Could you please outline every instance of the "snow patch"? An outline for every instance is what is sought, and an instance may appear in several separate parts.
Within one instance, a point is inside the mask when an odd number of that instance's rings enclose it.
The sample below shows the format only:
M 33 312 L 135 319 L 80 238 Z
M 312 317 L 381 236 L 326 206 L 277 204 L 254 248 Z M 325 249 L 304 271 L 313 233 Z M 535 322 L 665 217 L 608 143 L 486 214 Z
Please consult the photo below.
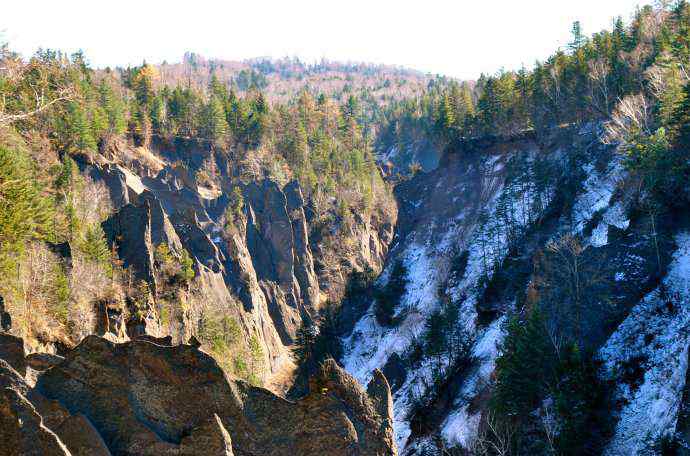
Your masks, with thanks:
M 437 292 L 439 284 L 447 280 L 450 261 L 459 252 L 468 250 L 468 261 L 464 273 L 446 292 L 452 300 L 460 305 L 459 319 L 455 324 L 476 342 L 472 349 L 476 362 L 464 377 L 452 411 L 443 424 L 441 435 L 448 443 L 469 446 L 477 434 L 480 416 L 469 414 L 469 403 L 487 384 L 493 371 L 499 345 L 504 336 L 502 327 L 505 317 L 499 318 L 486 328 L 477 328 L 476 302 L 481 291 L 478 285 L 483 274 L 492 275 L 494 265 L 500 262 L 508 252 L 509 240 L 522 234 L 549 204 L 555 193 L 555 188 L 537 187 L 533 166 L 537 150 L 517 151 L 512 158 L 524 161 L 516 163 L 521 173 L 506 182 L 504 169 L 511 161 L 511 156 L 491 156 L 485 165 L 485 172 L 480 171 L 483 185 L 479 197 L 484 216 L 470 206 L 459 208 L 457 214 L 442 221 L 432 219 L 417 232 L 410 232 L 398 256 L 408 269 L 408 285 L 406 293 L 396 311 L 402 320 L 395 328 L 382 328 L 377 322 L 372 308 L 357 322 L 351 335 L 343 340 L 345 355 L 343 359 L 344 368 L 363 384 L 367 384 L 374 369 L 383 367 L 393 353 L 405 356 L 414 340 L 422 335 L 427 318 L 439 307 Z M 408 442 L 411 432 L 407 419 L 414 398 L 426 393 L 427 385 L 433 384 L 433 375 L 440 361 L 423 358 L 416 369 L 408 370 L 406 380 L 394 394 L 394 431 L 397 444 L 402 454 L 425 445 L 425 440 Z M 393 264 L 389 264 L 378 280 L 379 285 L 386 284 Z M 424 203 L 423 199 L 409 203 L 418 206 Z M 505 228 L 510 225 L 514 230 L 509 234 Z
M 601 349 L 599 355 L 604 363 L 604 375 L 610 379 L 618 379 L 620 383 L 616 392 L 617 398 L 625 403 L 619 414 L 614 436 L 604 454 L 611 456 L 638 454 L 649 449 L 660 438 L 674 432 L 687 370 L 688 344 L 690 340 L 690 233 L 685 232 L 675 237 L 678 247 L 664 282 L 665 294 L 660 288 L 650 293 L 638 304 Z M 641 385 L 637 388 L 620 381 L 621 374 L 626 364 L 639 364 L 644 373 Z
M 579 233 L 583 230 L 587 222 L 592 219 L 596 212 L 603 210 L 609 206 L 611 198 L 618 184 L 623 177 L 624 169 L 619 159 L 614 159 L 609 165 L 606 171 L 603 174 L 596 170 L 594 164 L 588 164 L 583 166 L 583 171 L 586 173 L 587 177 L 583 185 L 583 191 L 578 197 L 573 208 L 573 213 L 575 224 L 575 231 Z M 617 213 L 612 213 L 611 216 L 614 220 Z M 616 220 L 619 224 L 625 222 Z
M 401 353 L 408 348 L 413 338 L 419 335 L 423 329 L 425 320 L 424 314 L 437 307 L 436 296 L 437 278 L 436 269 L 426 247 L 414 244 L 407 249 L 402 260 L 407 269 L 408 286 L 405 294 L 401 300 L 401 305 L 395 310 L 399 316 L 402 311 L 406 312 L 406 318 L 395 328 L 382 328 L 375 319 L 373 304 L 367 313 L 356 325 L 351 335 L 343 341 L 348 353 L 343 360 L 344 368 L 363 384 L 367 384 L 374 369 L 382 367 L 393 353 Z M 382 278 L 383 283 L 388 280 L 390 266 Z
M 590 240 L 590 245 L 597 247 L 605 246 L 608 242 L 608 232 L 609 226 L 614 226 L 619 229 L 623 230 L 628 228 L 630 221 L 625 214 L 625 210 L 621 202 L 617 202 L 606 210 L 601 221 L 593 231 Z
M 455 446 L 460 445 L 467 449 L 477 436 L 481 415 L 480 411 L 470 415 L 469 410 L 470 401 L 481 392 L 482 388 L 487 385 L 495 368 L 495 362 L 499 352 L 499 347 L 505 336 L 505 332 L 503 328 L 506 319 L 505 315 L 491 324 L 476 343 L 473 350 L 473 356 L 479 361 L 479 367 L 470 374 L 463 384 L 461 392 L 455 404 L 455 410 L 448 416 L 443 424 L 441 434 L 448 444 Z

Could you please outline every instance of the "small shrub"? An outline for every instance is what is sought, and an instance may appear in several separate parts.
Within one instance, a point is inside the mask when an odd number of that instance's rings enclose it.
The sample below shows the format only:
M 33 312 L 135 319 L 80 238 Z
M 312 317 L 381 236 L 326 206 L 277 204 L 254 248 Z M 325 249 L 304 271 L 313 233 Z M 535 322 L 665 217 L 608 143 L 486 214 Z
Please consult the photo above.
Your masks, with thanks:
M 225 227 L 226 231 L 230 230 L 233 227 L 237 228 L 238 225 L 243 216 L 244 200 L 242 192 L 239 186 L 235 186 L 230 193 L 228 206 L 225 211 Z
M 224 370 L 254 385 L 261 385 L 264 366 L 263 357 L 263 350 L 257 336 L 253 335 L 247 340 L 239 323 L 236 318 L 226 315 L 221 315 L 217 310 L 207 309 L 202 312 L 198 333 L 198 337 L 208 348 L 211 354 Z

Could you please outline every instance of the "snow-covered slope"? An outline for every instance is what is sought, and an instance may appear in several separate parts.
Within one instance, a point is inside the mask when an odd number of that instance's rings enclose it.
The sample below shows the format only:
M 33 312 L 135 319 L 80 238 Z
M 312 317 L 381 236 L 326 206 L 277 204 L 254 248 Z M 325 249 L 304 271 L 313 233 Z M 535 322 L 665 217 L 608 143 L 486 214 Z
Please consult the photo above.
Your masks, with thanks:
M 616 397 L 624 405 L 617 415 L 618 421 L 613 438 L 606 453 L 612 456 L 638 454 L 653 447 L 659 439 L 674 432 L 687 372 L 688 346 L 690 339 L 690 233 L 682 232 L 676 236 L 677 249 L 667 275 L 660 286 L 643 298 L 600 350 L 600 357 L 604 361 L 605 375 L 617 381 Z M 637 369 L 641 378 L 626 381 L 626 374 L 632 369 Z
M 437 168 L 397 187 L 400 214 L 396 240 L 386 268 L 376 284 L 384 287 L 397 260 L 406 266 L 408 285 L 396 309 L 396 324 L 389 328 L 378 324 L 373 304 L 344 340 L 346 369 L 365 384 L 376 367 L 393 376 L 396 439 L 402 454 L 443 454 L 444 449 L 456 447 L 471 448 L 477 436 L 495 365 L 505 333 L 505 323 L 516 308 L 516 299 L 528 284 L 530 272 L 511 276 L 515 281 L 486 298 L 494 273 L 505 266 L 507 257 L 531 270 L 534 254 L 565 234 L 580 237 L 585 259 L 596 263 L 609 297 L 607 303 L 592 301 L 584 316 L 588 346 L 597 349 L 604 366 L 601 376 L 615 385 L 615 433 L 607 450 L 610 455 L 637 454 L 650 449 L 659 438 L 674 431 L 686 375 L 690 318 L 688 308 L 690 265 L 690 234 L 678 233 L 673 241 L 658 241 L 656 227 L 649 227 L 644 214 L 631 221 L 628 194 L 621 189 L 627 176 L 620 154 L 598 141 L 598 130 L 591 125 L 541 143 L 527 138 L 485 148 L 476 153 L 452 153 L 445 156 Z M 459 316 L 453 323 L 470 340 L 469 365 L 455 371 L 448 360 L 423 354 L 419 360 L 419 347 L 431 315 L 444 306 L 444 298 L 459 307 Z M 440 370 L 450 376 L 429 420 L 421 429 L 413 421 L 418 400 L 434 396 Z M 630 385 L 630 368 L 636 362 L 642 375 Z M 656 273 L 659 267 L 668 271 L 659 286 Z M 458 258 L 465 258 L 461 271 L 457 271 Z
M 471 351 L 474 362 L 462 379 L 450 413 L 443 421 L 439 430 L 441 436 L 450 445 L 468 445 L 476 435 L 480 412 L 468 410 L 470 401 L 482 391 L 489 380 L 502 336 L 504 317 L 499 317 L 486 326 L 478 324 L 477 301 L 482 290 L 481 281 L 490 278 L 495 264 L 500 263 L 508 253 L 510 242 L 520 237 L 530 224 L 543 214 L 554 194 L 556 178 L 561 172 L 556 164 L 561 152 L 553 152 L 549 158 L 554 174 L 549 178 L 539 183 L 538 166 L 546 165 L 539 149 L 532 141 L 522 141 L 511 145 L 510 151 L 471 158 L 452 156 L 436 171 L 419 177 L 399 193 L 402 215 L 398 232 L 400 236 L 392 256 L 405 264 L 409 285 L 397 309 L 402 321 L 393 328 L 382 327 L 375 319 L 373 305 L 345 341 L 346 353 L 344 361 L 345 368 L 365 384 L 374 368 L 383 368 L 394 353 L 403 358 L 408 355 L 414 342 L 422 336 L 428 317 L 440 307 L 439 288 L 460 306 L 460 318 L 454 323 L 474 341 Z M 423 359 L 415 370 L 407 370 L 405 380 L 394 394 L 395 429 L 398 446 L 409 454 L 425 444 L 425 437 L 413 435 L 409 421 L 412 404 L 418 396 L 427 394 L 438 359 Z M 464 252 L 468 261 L 460 278 L 451 275 L 451 262 Z M 392 258 L 378 282 L 385 285 L 393 262 Z

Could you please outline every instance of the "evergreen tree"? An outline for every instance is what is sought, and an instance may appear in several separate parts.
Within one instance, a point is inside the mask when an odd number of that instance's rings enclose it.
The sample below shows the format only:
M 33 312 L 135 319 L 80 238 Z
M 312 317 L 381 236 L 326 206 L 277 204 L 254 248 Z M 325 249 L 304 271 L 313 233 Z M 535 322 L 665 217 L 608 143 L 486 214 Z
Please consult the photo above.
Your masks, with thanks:
M 580 21 L 575 21 L 572 26 L 571 32 L 572 36 L 572 40 L 568 46 L 570 50 L 574 53 L 584 45 L 586 41 L 586 39 L 583 34 L 581 25 Z
M 408 283 L 407 274 L 407 269 L 404 263 L 398 259 L 394 264 L 387 283 L 384 287 L 376 292 L 375 313 L 377 320 L 381 325 L 388 326 L 393 325 L 393 318 L 395 310 L 406 291 Z
M 96 151 L 97 147 L 96 142 L 93 136 L 91 126 L 89 122 L 83 105 L 76 102 L 71 102 L 68 107 L 68 129 L 69 139 L 71 144 L 70 151 L 76 153 L 80 153 Z
M 26 246 L 29 240 L 36 239 L 48 239 L 52 234 L 52 222 L 54 215 L 54 207 L 51 200 L 42 193 L 40 186 L 34 175 L 29 157 L 23 150 L 0 145 L 0 267 L 4 268 L 13 256 L 20 254 Z
M 108 263 L 110 259 L 110 251 L 105 239 L 105 235 L 100 225 L 96 223 L 88 226 L 78 247 L 88 260 L 104 264 Z
M 215 96 L 210 98 L 204 107 L 202 113 L 201 127 L 203 136 L 208 140 L 215 144 L 220 144 L 225 141 L 228 131 L 228 126 L 226 121 L 224 108 L 220 100 Z
M 492 400 L 492 407 L 503 416 L 527 417 L 538 405 L 553 378 L 553 371 L 556 365 L 556 356 L 547 335 L 544 317 L 539 310 L 532 310 L 524 321 L 516 317 L 510 320 L 507 329 L 507 335 L 503 345 L 501 355 L 496 362 L 496 380 L 494 394 Z
M 126 130 L 126 108 L 124 103 L 120 97 L 115 93 L 112 86 L 104 79 L 100 82 L 99 89 L 100 103 L 104 110 L 107 117 L 107 134 L 114 136 L 123 134 Z

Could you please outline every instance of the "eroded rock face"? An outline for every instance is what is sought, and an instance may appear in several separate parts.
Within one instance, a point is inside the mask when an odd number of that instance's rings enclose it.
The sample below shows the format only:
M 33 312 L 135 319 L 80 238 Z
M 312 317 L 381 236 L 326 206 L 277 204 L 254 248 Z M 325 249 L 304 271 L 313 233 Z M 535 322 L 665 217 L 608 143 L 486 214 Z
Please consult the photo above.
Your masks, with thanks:
M 4 360 L 15 370 L 22 376 L 26 375 L 26 370 L 27 364 L 25 358 L 25 354 L 24 343 L 22 339 L 8 333 L 0 332 L 0 359 Z
M 366 455 L 379 456 L 396 454 L 392 437 L 390 389 L 382 374 L 376 375 L 368 393 L 333 361 L 326 362 L 317 376 L 311 379 L 309 394 L 296 402 L 290 402 L 267 391 L 227 377 L 211 357 L 191 346 L 167 347 L 140 340 L 117 345 L 96 336 L 90 336 L 66 356 L 65 361 L 44 373 L 37 382 L 37 392 L 61 404 L 74 415 L 82 415 L 97 430 L 113 455 L 171 454 L 270 455 Z
M 179 450 L 179 454 L 183 456 L 207 455 L 228 456 L 233 456 L 232 443 L 230 436 L 228 432 L 223 425 L 221 420 L 216 413 L 211 418 L 192 431 L 190 435 L 182 439 Z
M 110 244 L 116 246 L 118 255 L 123 262 L 125 268 L 132 268 L 137 278 L 151 284 L 155 284 L 153 250 L 151 238 L 151 211 L 149 203 L 139 206 L 130 203 L 124 206 L 103 223 L 103 228 Z
M 309 246 L 306 223 L 303 207 L 304 203 L 299 185 L 295 182 L 288 184 L 283 191 L 274 181 L 265 180 L 259 183 L 251 183 L 243 188 L 247 216 L 245 242 L 259 282 L 268 303 L 268 309 L 283 343 L 288 346 L 293 343 L 297 332 L 303 321 L 310 318 L 318 308 L 319 287 L 314 270 L 313 259 Z
M 65 456 L 71 454 L 67 448 L 53 432 L 44 426 L 42 418 L 27 398 L 28 386 L 17 372 L 5 361 L 0 358 L 0 456 L 13 456 L 17 455 L 38 456 Z
M 129 300 L 125 310 L 105 302 L 97 305 L 95 333 L 116 341 L 147 335 L 161 337 L 170 334 L 175 342 L 185 341 L 197 332 L 201 311 L 210 310 L 230 316 L 238 322 L 246 339 L 257 340 L 263 354 L 261 380 L 282 389 L 293 368 L 292 351 L 299 328 L 318 319 L 321 305 L 328 300 L 339 303 L 351 271 L 366 269 L 380 270 L 392 239 L 394 219 L 378 220 L 356 214 L 353 226 L 331 230 L 325 243 L 309 223 L 310 206 L 296 180 L 283 185 L 273 180 L 262 178 L 251 182 L 232 180 L 224 181 L 222 191 L 217 197 L 201 192 L 190 169 L 184 166 L 167 166 L 156 173 L 118 165 L 107 164 L 90 168 L 93 179 L 100 179 L 109 188 L 115 212 L 102 224 L 110 245 L 115 246 L 124 267 L 130 267 L 136 279 L 147 282 L 150 295 L 144 302 Z M 165 244 L 173 255 L 179 259 L 183 248 L 193 258 L 196 277 L 193 287 L 201 299 L 177 313 L 171 323 L 164 323 L 161 315 L 158 291 L 166 288 L 154 259 L 156 247 Z M 240 216 L 232 224 L 236 229 L 228 230 L 226 212 L 234 188 L 241 190 L 243 203 Z

